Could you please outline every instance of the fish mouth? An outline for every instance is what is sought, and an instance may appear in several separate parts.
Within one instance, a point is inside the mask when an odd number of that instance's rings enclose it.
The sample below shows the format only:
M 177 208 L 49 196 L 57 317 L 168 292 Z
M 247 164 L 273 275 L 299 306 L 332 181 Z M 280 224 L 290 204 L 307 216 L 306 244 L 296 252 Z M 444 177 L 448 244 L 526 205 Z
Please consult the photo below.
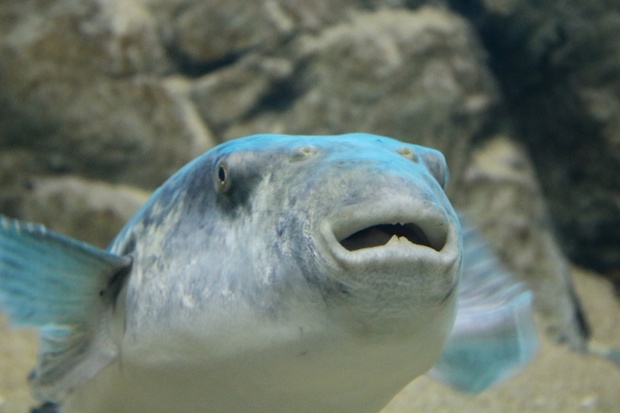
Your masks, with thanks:
M 372 248 L 405 243 L 431 248 L 437 251 L 441 251 L 445 245 L 447 234 L 445 231 L 425 230 L 419 225 L 413 222 L 407 223 L 385 224 L 378 224 L 363 228 L 345 237 L 338 237 L 337 240 L 343 247 L 349 251 L 354 251 L 367 248 Z
M 326 246 L 336 260 L 342 264 L 368 264 L 379 261 L 403 262 L 410 263 L 422 260 L 437 262 L 443 261 L 447 264 L 458 259 L 459 253 L 457 225 L 450 215 L 439 206 L 432 204 L 412 203 L 410 200 L 393 201 L 391 205 L 350 205 L 323 221 L 320 228 Z

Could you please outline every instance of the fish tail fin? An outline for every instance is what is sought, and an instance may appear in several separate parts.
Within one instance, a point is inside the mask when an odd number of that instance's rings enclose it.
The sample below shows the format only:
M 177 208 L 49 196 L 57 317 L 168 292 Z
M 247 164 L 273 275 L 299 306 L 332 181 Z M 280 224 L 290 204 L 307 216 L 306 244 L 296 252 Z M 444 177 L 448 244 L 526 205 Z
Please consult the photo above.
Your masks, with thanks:
M 110 305 L 112 289 L 116 291 L 123 274 L 127 274 L 131 264 L 131 258 L 118 256 L 51 231 L 40 225 L 26 223 L 0 216 L 0 310 L 7 312 L 12 325 L 38 328 L 41 340 L 37 365 L 31 377 L 31 383 L 44 387 L 49 385 L 53 387 L 81 362 L 87 353 L 98 326 L 98 318 L 105 307 Z M 43 401 L 52 400 L 44 397 Z
M 532 359 L 538 347 L 538 337 L 533 317 L 532 302 L 532 293 L 508 271 L 504 267 L 483 238 L 461 218 L 463 225 L 463 243 L 464 247 L 463 272 L 458 298 L 458 309 L 454 327 L 439 361 L 429 373 L 430 376 L 462 391 L 476 393 L 494 385 L 511 376 Z

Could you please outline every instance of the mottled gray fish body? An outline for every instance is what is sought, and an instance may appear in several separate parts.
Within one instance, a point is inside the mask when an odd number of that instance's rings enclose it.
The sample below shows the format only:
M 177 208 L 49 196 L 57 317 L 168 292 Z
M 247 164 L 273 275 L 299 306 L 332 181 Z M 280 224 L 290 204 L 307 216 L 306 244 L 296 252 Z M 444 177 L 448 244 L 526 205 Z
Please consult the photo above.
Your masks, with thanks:
M 443 192 L 448 174 L 443 156 L 434 150 L 366 133 L 337 136 L 258 135 L 224 143 L 188 164 L 159 188 L 105 252 L 35 226 L 0 217 L 0 302 L 15 324 L 36 326 L 42 334 L 42 349 L 31 383 L 38 399 L 57 403 L 63 413 L 156 412 L 263 413 L 376 413 L 410 380 L 430 369 L 439 357 L 454 321 L 462 253 L 461 232 L 456 214 Z M 502 340 L 514 340 L 513 328 L 502 328 Z M 468 366 L 458 367 L 459 377 L 469 374 Z M 448 367 L 438 373 L 452 375 Z
M 359 134 L 335 137 L 256 136 L 223 144 L 187 166 L 161 187 L 142 211 L 132 221 L 111 248 L 115 254 L 131 256 L 135 261 L 124 293 L 123 334 L 112 333 L 123 352 L 109 368 L 109 391 L 118 401 L 106 408 L 113 410 L 171 411 L 182 406 L 184 411 L 235 412 L 377 412 L 404 384 L 430 368 L 438 357 L 453 321 L 461 249 L 457 218 L 442 189 L 447 177 L 445 162 L 440 152 L 377 136 Z M 95 383 L 80 399 L 87 400 L 103 385 Z

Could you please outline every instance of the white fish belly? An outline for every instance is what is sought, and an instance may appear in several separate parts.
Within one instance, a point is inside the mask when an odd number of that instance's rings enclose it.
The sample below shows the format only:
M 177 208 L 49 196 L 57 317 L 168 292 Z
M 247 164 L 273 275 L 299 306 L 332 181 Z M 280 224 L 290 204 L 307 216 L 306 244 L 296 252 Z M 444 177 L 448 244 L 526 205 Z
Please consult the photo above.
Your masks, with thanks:
M 429 328 L 421 335 L 395 341 L 389 340 L 384 342 L 316 343 L 312 346 L 292 346 L 214 362 L 202 361 L 181 366 L 176 365 L 137 366 L 130 363 L 115 361 L 82 388 L 74 392 L 63 407 L 63 413 L 169 413 L 173 411 L 183 412 L 234 413 L 376 413 L 407 383 L 430 368 L 439 355 L 442 339 Z

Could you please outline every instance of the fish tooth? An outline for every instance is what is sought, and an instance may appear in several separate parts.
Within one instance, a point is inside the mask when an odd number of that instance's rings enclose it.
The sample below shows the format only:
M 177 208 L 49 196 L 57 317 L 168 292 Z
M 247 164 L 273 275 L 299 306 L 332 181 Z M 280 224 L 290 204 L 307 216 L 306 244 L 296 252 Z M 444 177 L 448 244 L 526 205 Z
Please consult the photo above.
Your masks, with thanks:
M 399 242 L 408 244 L 413 245 L 413 243 L 405 236 L 400 236 L 399 238 Z
M 391 245 L 395 245 L 399 244 L 399 237 L 397 235 L 393 235 L 387 243 L 385 244 L 386 246 Z

